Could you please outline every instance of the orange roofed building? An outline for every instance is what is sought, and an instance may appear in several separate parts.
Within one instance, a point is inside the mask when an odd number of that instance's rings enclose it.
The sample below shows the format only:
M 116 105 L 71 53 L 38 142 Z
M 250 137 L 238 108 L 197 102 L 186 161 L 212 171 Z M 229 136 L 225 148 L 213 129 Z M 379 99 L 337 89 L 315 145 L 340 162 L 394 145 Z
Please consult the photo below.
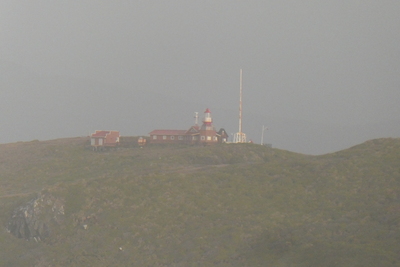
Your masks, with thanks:
M 90 138 L 90 142 L 92 147 L 96 149 L 98 148 L 109 147 L 114 147 L 118 145 L 119 141 L 120 134 L 119 131 L 110 131 L 96 130 L 96 132 L 91 135 Z
M 149 142 L 155 144 L 204 144 L 202 145 L 221 143 L 226 142 L 228 137 L 225 130 L 221 129 L 217 132 L 214 127 L 212 123 L 211 111 L 207 108 L 204 113 L 204 117 L 202 126 L 200 128 L 197 124 L 197 116 L 196 119 L 196 125 L 192 126 L 187 130 L 154 130 L 149 133 L 150 137 Z

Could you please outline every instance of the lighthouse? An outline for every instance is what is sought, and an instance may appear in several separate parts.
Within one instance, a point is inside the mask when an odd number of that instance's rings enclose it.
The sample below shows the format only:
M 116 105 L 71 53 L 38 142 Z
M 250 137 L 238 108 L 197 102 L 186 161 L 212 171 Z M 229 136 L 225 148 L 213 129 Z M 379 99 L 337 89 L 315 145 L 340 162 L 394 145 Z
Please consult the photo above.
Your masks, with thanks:
M 200 142 L 205 143 L 214 143 L 218 142 L 217 134 L 215 129 L 212 123 L 212 119 L 211 112 L 209 108 L 207 108 L 204 113 L 204 116 L 203 123 L 200 129 Z
M 212 124 L 212 120 L 211 113 L 209 109 L 210 108 L 207 108 L 204 113 L 204 116 L 202 130 L 204 127 L 204 130 L 213 130 L 214 128 Z

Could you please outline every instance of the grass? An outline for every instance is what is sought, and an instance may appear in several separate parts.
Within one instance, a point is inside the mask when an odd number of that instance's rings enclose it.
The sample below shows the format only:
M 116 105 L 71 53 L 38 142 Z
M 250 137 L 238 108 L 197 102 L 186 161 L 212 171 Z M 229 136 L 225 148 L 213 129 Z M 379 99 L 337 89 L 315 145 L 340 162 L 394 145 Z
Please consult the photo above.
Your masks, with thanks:
M 0 233 L 0 256 L 5 266 L 164 266 L 400 266 L 400 227 L 400 139 L 377 139 L 339 152 L 321 156 L 309 156 L 252 144 L 201 147 L 189 146 L 167 146 L 127 147 L 106 152 L 94 152 L 85 148 L 85 138 L 75 138 L 49 141 L 0 145 L 0 175 L 1 179 L 0 218 L 5 226 L 13 209 L 26 202 L 42 189 L 65 201 L 66 219 L 46 241 L 38 243 L 17 239 L 6 232 Z

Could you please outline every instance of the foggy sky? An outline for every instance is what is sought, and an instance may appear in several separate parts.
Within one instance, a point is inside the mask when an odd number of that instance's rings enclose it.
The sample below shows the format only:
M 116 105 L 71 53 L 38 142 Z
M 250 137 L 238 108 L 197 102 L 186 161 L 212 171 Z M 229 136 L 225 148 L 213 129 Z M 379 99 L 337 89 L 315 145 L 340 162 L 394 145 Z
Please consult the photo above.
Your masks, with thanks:
M 243 69 L 243 130 L 254 143 L 260 143 L 262 125 L 269 127 L 264 134 L 264 142 L 279 148 L 307 154 L 321 154 L 337 151 L 373 138 L 388 137 L 400 137 L 400 2 L 396 0 L 332 1 L 214 1 L 98 1 L 2 0 L 0 4 L 0 102 L 1 120 L 0 143 L 61 138 L 88 135 L 96 130 L 120 130 L 122 135 L 145 135 L 155 129 L 188 129 L 194 122 L 193 116 L 196 111 L 202 115 L 206 108 L 210 108 L 217 129 L 224 127 L 229 134 L 238 132 L 239 69 Z

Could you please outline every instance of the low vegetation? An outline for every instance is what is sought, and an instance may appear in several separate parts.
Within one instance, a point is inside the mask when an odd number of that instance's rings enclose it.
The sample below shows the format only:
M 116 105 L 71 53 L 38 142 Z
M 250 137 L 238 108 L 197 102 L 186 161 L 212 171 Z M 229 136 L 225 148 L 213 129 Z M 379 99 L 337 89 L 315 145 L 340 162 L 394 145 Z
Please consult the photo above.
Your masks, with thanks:
M 141 147 L 133 146 L 95 153 L 89 149 L 85 137 L 41 142 L 37 141 L 0 145 L 0 217 L 4 231 L 0 231 L 0 266 L 297 266 L 400 266 L 400 139 L 376 139 L 336 153 L 319 156 L 309 156 L 252 144 L 224 144 L 206 147 L 161 145 Z M 49 237 L 41 241 L 19 239 L 5 231 L 14 210 L 40 194 L 50 194 L 65 201 L 65 220 L 52 230 Z

